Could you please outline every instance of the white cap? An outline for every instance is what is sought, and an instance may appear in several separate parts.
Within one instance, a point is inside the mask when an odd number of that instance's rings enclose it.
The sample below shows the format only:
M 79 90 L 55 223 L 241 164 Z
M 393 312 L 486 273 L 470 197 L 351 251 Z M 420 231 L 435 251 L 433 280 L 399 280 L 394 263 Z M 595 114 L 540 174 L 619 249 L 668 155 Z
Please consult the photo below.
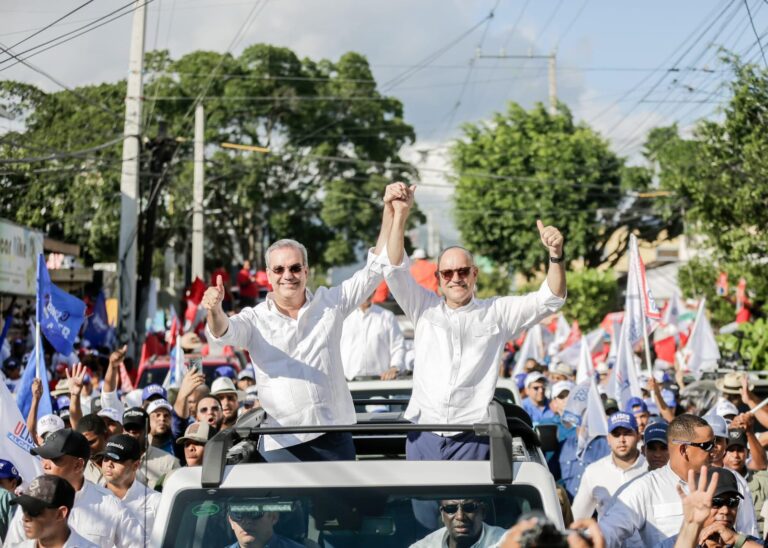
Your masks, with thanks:
M 96 414 L 99 416 L 108 418 L 115 422 L 122 424 L 122 412 L 110 407 L 111 408 L 103 408 Z
M 425 259 L 426 257 L 426 253 L 424 249 L 422 248 L 415 248 L 413 252 L 411 257 L 414 259 Z
M 562 392 L 567 391 L 572 391 L 575 386 L 573 382 L 569 381 L 558 381 L 552 386 L 551 395 L 552 398 L 557 398 Z
M 215 379 L 212 385 L 211 395 L 215 396 L 226 393 L 236 393 L 238 392 L 233 382 L 230 378 L 226 377 L 220 377 Z
M 241 379 L 248 378 L 254 380 L 255 380 L 254 370 L 249 367 L 247 367 L 239 372 L 238 376 L 238 380 L 243 380 Z
M 142 407 L 142 398 L 143 390 L 140 388 L 131 391 L 127 394 L 123 398 L 127 408 L 134 407 Z
M 710 412 L 702 418 L 705 419 L 712 429 L 715 437 L 728 438 L 728 426 L 724 418 L 719 415 Z
M 61 417 L 54 414 L 47 414 L 38 419 L 36 426 L 37 432 L 41 437 L 45 437 L 47 434 L 64 429 L 65 428 L 65 424 Z
M 724 418 L 731 415 L 738 415 L 739 413 L 738 408 L 732 403 L 726 400 L 720 400 L 714 408 L 714 413 Z
M 543 380 L 546 384 L 548 378 L 543 374 L 539 372 L 532 372 L 526 375 L 525 382 L 525 387 L 528 388 L 532 383 Z
M 250 396 L 251 395 L 257 396 L 258 394 L 258 387 L 257 385 L 254 385 L 250 386 L 245 389 L 245 393 Z
M 169 402 L 163 399 L 156 399 L 151 402 L 148 406 L 146 410 L 148 415 L 150 415 L 154 412 L 160 409 L 164 409 L 171 413 L 172 411 L 172 407 Z

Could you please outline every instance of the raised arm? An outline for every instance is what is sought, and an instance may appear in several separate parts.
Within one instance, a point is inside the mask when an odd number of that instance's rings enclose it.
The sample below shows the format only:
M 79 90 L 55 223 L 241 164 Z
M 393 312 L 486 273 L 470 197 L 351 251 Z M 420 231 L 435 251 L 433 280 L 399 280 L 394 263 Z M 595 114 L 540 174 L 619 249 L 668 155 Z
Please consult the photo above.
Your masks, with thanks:
M 73 371 L 70 375 L 69 369 L 65 370 L 70 394 L 70 422 L 72 429 L 76 429 L 77 424 L 83 415 L 80 398 L 84 382 L 84 377 L 86 373 L 86 368 L 82 363 L 78 363 L 73 369 Z
M 393 265 L 399 265 L 403 262 L 405 227 L 413 202 L 416 186 L 407 187 L 404 183 L 395 183 L 388 186 L 385 193 L 385 211 L 388 203 L 392 210 L 393 216 L 391 228 L 387 241 L 387 248 L 389 261 Z
M 123 347 L 110 353 L 108 367 L 104 377 L 102 392 L 106 392 L 110 393 L 117 390 L 119 382 L 120 365 L 124 359 L 127 351 L 127 345 L 124 345 Z
M 552 226 L 544 226 L 541 220 L 537 220 L 537 227 L 539 231 L 542 242 L 549 252 L 549 262 L 547 276 L 547 282 L 552 293 L 559 297 L 565 297 L 566 293 L 566 286 L 565 263 L 563 249 L 564 239 L 559 230 Z M 552 262 L 552 259 L 559 259 L 559 262 Z
M 26 421 L 27 428 L 30 435 L 37 445 L 42 445 L 42 440 L 37 436 L 36 425 L 39 406 L 43 393 L 42 381 L 38 378 L 34 378 L 32 386 L 32 400 L 29 412 Z
M 205 292 L 201 303 L 207 311 L 207 324 L 212 334 L 216 337 L 221 337 L 226 333 L 229 327 L 229 320 L 221 305 L 225 295 L 225 290 L 222 278 L 219 274 L 216 280 L 216 286 L 209 287 Z

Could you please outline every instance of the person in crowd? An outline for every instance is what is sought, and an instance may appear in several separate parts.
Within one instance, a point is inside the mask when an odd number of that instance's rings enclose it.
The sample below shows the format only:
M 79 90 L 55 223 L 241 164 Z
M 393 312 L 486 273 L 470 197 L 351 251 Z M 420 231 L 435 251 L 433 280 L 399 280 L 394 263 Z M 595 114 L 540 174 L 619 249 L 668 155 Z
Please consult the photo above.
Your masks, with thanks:
M 156 384 L 150 384 L 145 387 L 142 392 L 142 406 L 146 409 L 150 403 L 158 399 L 167 401 L 167 397 L 168 397 L 166 389 L 160 385 Z
M 736 485 L 735 475 L 729 470 L 717 467 L 702 467 L 697 478 L 693 470 L 689 471 L 687 485 L 688 493 L 679 484 L 677 488 L 683 509 L 683 519 L 678 533 L 657 544 L 657 548 L 764 548 L 765 543 L 758 538 L 739 531 L 736 520 L 741 497 Z
M 228 507 L 227 518 L 228 522 L 237 540 L 224 548 L 249 548 L 253 547 L 276 548 L 300 548 L 304 546 L 275 532 L 274 527 L 279 520 L 279 513 L 270 511 L 255 511 L 246 503 L 241 504 L 233 503 Z
M 24 493 L 11 499 L 11 504 L 21 508 L 24 535 L 25 539 L 12 546 L 34 548 L 96 548 L 100 546 L 79 535 L 67 522 L 74 508 L 76 493 L 74 487 L 64 478 L 54 475 L 43 474 L 34 479 Z
M 447 247 L 438 258 L 438 280 L 443 298 L 419 286 L 410 274 L 403 247 L 405 226 L 413 201 L 414 188 L 398 182 L 399 198 L 392 202 L 394 219 L 387 243 L 388 258 L 392 266 L 384 266 L 386 280 L 396 300 L 414 326 L 415 359 L 412 396 L 404 417 L 416 423 L 448 424 L 481 422 L 486 419 L 488 406 L 493 396 L 498 376 L 498 365 L 504 343 L 515 338 L 519 331 L 530 327 L 557 311 L 565 302 L 565 268 L 562 236 L 556 228 L 537 222 L 541 242 L 549 254 L 549 267 L 547 277 L 539 291 L 523 296 L 504 297 L 481 300 L 473 296 L 479 271 L 470 252 L 462 247 Z M 408 435 L 406 453 L 408 460 L 481 460 L 489 457 L 489 439 L 469 432 L 446 437 L 432 432 L 413 432 Z
M 558 361 L 550 371 L 549 369 L 548 375 L 549 379 L 552 384 L 563 381 L 573 381 L 573 370 L 571 366 L 563 362 Z
M 603 515 L 610 499 L 622 485 L 647 472 L 647 462 L 637 447 L 639 439 L 638 424 L 633 414 L 621 412 L 616 412 L 608 418 L 608 442 L 611 454 L 591 464 L 586 468 L 572 506 L 574 519 L 589 519 L 597 509 L 598 517 Z
M 206 443 L 217 433 L 216 429 L 206 422 L 196 422 L 188 426 L 183 436 L 176 441 L 177 444 L 183 446 L 186 466 L 202 466 Z
M 734 405 L 738 409 L 737 413 L 746 413 L 750 409 L 748 404 L 744 400 L 742 396 L 742 386 L 745 380 L 747 381 L 747 390 L 750 391 L 754 389 L 754 385 L 748 383 L 746 373 L 740 372 L 729 372 L 716 380 L 715 385 L 720 394 L 718 402 L 727 401 Z
M 619 412 L 619 406 L 617 400 L 613 398 L 607 397 L 604 400 L 603 405 L 606 416 L 609 417 L 613 414 Z
M 101 467 L 101 453 L 104 449 L 109 434 L 105 424 L 98 415 L 92 413 L 82 417 L 77 423 L 75 430 L 83 435 L 87 440 L 90 446 L 90 451 L 91 457 L 87 462 L 84 474 L 86 480 L 90 481 L 95 484 L 103 486 L 104 482 Z
M 559 456 L 560 482 L 567 492 L 572 501 L 576 495 L 584 472 L 589 465 L 605 457 L 610 454 L 610 448 L 605 436 L 597 436 L 587 442 L 583 450 L 579 450 L 579 436 L 571 435 L 561 443 Z
M 180 467 L 179 459 L 165 451 L 149 444 L 147 438 L 148 432 L 149 418 L 145 410 L 141 407 L 134 407 L 126 410 L 123 415 L 123 425 L 125 433 L 137 440 L 142 451 L 142 456 L 136 479 L 154 489 L 158 489 L 162 484 L 165 478 L 171 471 Z
M 526 397 L 521 401 L 521 406 L 529 415 L 534 425 L 546 419 L 553 419 L 554 413 L 550 406 L 550 400 L 546 397 L 547 382 L 547 378 L 543 373 L 537 372 L 532 372 L 527 374 L 525 383 Z
M 642 398 L 636 397 L 632 397 L 626 403 L 624 411 L 633 414 L 637 422 L 638 428 L 638 432 L 642 437 L 650 419 L 650 414 L 647 405 Z
M 15 465 L 10 461 L 4 459 L 0 459 L 0 490 L 5 490 L 12 493 L 22 484 L 22 479 Z
M 225 429 L 233 427 L 237 421 L 239 405 L 239 394 L 232 380 L 227 377 L 221 377 L 214 380 L 211 389 L 211 395 L 216 398 L 220 402 L 222 414 L 222 420 L 220 428 Z
M 388 185 L 384 198 L 384 210 L 380 234 L 375 247 L 369 254 L 366 265 L 349 279 L 330 289 L 320 287 L 315 293 L 307 291 L 308 263 L 306 248 L 296 240 L 284 239 L 271 244 L 265 255 L 269 280 L 273 289 L 265 301 L 229 318 L 221 307 L 224 291 L 221 282 L 206 290 L 201 304 L 207 311 L 207 334 L 210 341 L 242 347 L 249 351 L 255 369 L 261 404 L 267 413 L 266 427 L 275 426 L 341 425 L 354 423 L 356 419 L 353 402 L 345 379 L 340 357 L 340 342 L 343 320 L 371 293 L 383 277 L 372 268 L 384 248 L 386 237 L 392 226 L 393 212 L 392 201 L 399 196 L 395 186 Z M 323 434 L 289 434 L 260 437 L 260 450 L 267 461 L 294 460 L 352 460 L 356 456 L 351 433 L 330 432 Z
M 172 406 L 165 399 L 155 399 L 147 406 L 146 410 L 149 417 L 149 424 L 150 428 L 149 435 L 149 441 L 151 445 L 160 449 L 172 455 L 174 454 L 173 435 L 171 429 L 171 420 Z
M 743 413 L 735 417 L 729 425 L 729 430 L 735 429 L 739 429 L 743 430 L 747 441 L 748 457 L 748 468 L 751 470 L 766 470 L 768 467 L 768 459 L 766 455 L 766 451 L 758 439 L 755 433 L 756 416 L 752 413 Z
M 107 428 L 109 436 L 123 434 L 122 418 L 123 410 L 123 405 L 120 408 L 104 407 L 96 414 L 102 418 Z
M 64 429 L 49 435 L 42 446 L 31 450 L 32 454 L 42 457 L 43 472 L 66 479 L 75 489 L 75 502 L 68 520 L 69 526 L 86 539 L 104 548 L 134 548 L 143 544 L 141 526 L 119 500 L 114 497 L 110 491 L 89 481 L 84 478 L 85 467 L 90 455 L 90 445 L 83 435 L 71 429 Z M 25 541 L 23 513 L 18 511 L 11 522 L 5 543 L 11 546 Z
M 415 248 L 411 256 L 412 261 L 409 269 L 412 276 L 416 283 L 437 295 L 439 287 L 437 276 L 437 264 L 428 260 L 426 252 L 423 248 Z
M 238 374 L 236 386 L 238 390 L 245 391 L 248 387 L 256 385 L 255 377 L 255 373 L 252 367 L 248 366 L 239 372 Z
M 251 264 L 249 260 L 245 260 L 242 264 L 240 269 L 237 275 L 236 280 L 239 290 L 239 304 L 240 308 L 252 307 L 256 306 L 260 287 L 256 281 L 251 269 Z M 222 310 L 224 310 L 223 303 L 226 296 L 226 288 L 223 277 L 221 286 L 224 292 L 222 296 Z M 214 285 L 218 285 L 218 278 L 214 278 Z
M 411 548 L 472 547 L 483 548 L 496 547 L 507 531 L 503 528 L 490 525 L 484 522 L 487 510 L 487 504 L 477 499 L 468 499 L 454 500 L 441 500 L 439 506 L 443 527 L 431 533 L 424 538 L 411 545 Z
M 202 399 L 210 394 L 210 389 L 206 383 L 206 378 L 203 372 L 194 368 L 189 368 L 184 375 L 173 406 L 172 421 L 172 429 L 174 436 L 178 437 L 186 427 L 195 422 L 199 403 Z
M 644 441 L 642 449 L 643 454 L 648 464 L 648 470 L 651 471 L 664 467 L 669 462 L 669 452 L 667 439 L 668 423 L 662 420 L 648 424 L 642 437 Z
M 48 434 L 67 427 L 64 420 L 59 416 L 55 414 L 49 414 L 41 417 L 37 422 L 34 433 L 38 436 L 36 444 L 41 446 Z
M 722 466 L 722 460 L 724 456 L 728 440 L 728 427 L 726 422 L 722 417 L 710 413 L 703 417 L 712 429 L 715 439 L 715 445 L 711 455 L 711 464 L 718 466 Z
M 6 359 L 3 363 L 2 371 L 5 379 L 5 383 L 9 390 L 14 393 L 16 387 L 19 383 L 21 379 L 21 367 L 22 361 L 12 356 Z
M 756 466 L 755 460 L 749 461 L 751 449 L 747 434 L 747 430 L 739 428 L 731 428 L 728 433 L 728 440 L 722 466 L 736 473 L 736 480 L 742 479 L 746 481 L 748 486 L 748 492 L 751 496 L 751 500 L 755 509 L 762 509 L 768 497 L 768 473 L 763 466 L 757 469 L 752 468 Z M 759 532 L 763 530 L 765 522 L 762 512 L 757 515 L 757 524 Z M 740 490 L 740 495 L 747 496 L 747 494 Z
M 346 378 L 351 381 L 357 378 L 365 378 L 374 377 L 383 380 L 392 380 L 405 371 L 404 357 L 405 353 L 404 338 L 394 314 L 388 310 L 372 303 L 372 294 L 344 320 L 340 345 L 342 362 Z
M 155 517 L 159 507 L 161 495 L 136 479 L 141 461 L 141 448 L 139 442 L 127 433 L 109 437 L 101 454 L 103 475 L 106 482 L 106 486 L 125 506 L 142 527 L 144 532 L 147 546 L 148 546 Z

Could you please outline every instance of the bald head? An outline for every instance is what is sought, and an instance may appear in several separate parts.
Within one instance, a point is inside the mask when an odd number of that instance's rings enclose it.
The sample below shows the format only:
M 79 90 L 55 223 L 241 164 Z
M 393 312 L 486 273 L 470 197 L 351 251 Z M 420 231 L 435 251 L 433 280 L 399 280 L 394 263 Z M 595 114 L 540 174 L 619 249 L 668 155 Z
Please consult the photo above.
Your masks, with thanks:
M 444 256 L 452 258 L 456 255 L 461 256 L 466 260 L 466 265 L 474 265 L 474 258 L 472 253 L 468 250 L 460 246 L 450 246 L 441 251 L 438 257 L 437 263 L 440 270 L 442 262 Z

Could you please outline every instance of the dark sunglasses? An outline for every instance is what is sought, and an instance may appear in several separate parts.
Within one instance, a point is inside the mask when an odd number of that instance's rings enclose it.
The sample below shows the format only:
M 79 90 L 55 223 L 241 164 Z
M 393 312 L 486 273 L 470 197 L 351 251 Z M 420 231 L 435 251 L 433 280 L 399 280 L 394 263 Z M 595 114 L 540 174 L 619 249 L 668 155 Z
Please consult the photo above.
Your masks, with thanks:
M 734 509 L 738 507 L 740 503 L 740 499 L 735 496 L 730 497 L 712 497 L 712 508 L 720 508 L 725 506 L 731 509 Z
M 712 452 L 715 446 L 715 440 L 711 440 L 706 442 L 696 442 L 677 440 L 672 440 L 672 442 L 682 445 L 694 446 L 708 453 Z
M 457 513 L 460 507 L 463 513 L 474 513 L 480 508 L 480 504 L 476 502 L 465 502 L 467 503 L 448 504 L 441 506 L 440 509 L 443 512 L 449 515 L 453 515 Z
M 294 274 L 297 274 L 303 271 L 304 265 L 300 263 L 296 263 L 287 267 L 281 265 L 271 268 L 272 272 L 277 275 L 282 275 L 287 270 Z
M 260 519 L 264 516 L 265 512 L 261 511 L 257 512 L 246 512 L 230 511 L 229 515 L 234 521 L 239 522 L 252 522 L 256 521 Z
M 454 273 L 458 274 L 460 279 L 466 279 L 472 271 L 472 267 L 463 267 L 456 269 L 450 269 L 440 270 L 439 275 L 446 281 L 450 281 L 454 278 Z

